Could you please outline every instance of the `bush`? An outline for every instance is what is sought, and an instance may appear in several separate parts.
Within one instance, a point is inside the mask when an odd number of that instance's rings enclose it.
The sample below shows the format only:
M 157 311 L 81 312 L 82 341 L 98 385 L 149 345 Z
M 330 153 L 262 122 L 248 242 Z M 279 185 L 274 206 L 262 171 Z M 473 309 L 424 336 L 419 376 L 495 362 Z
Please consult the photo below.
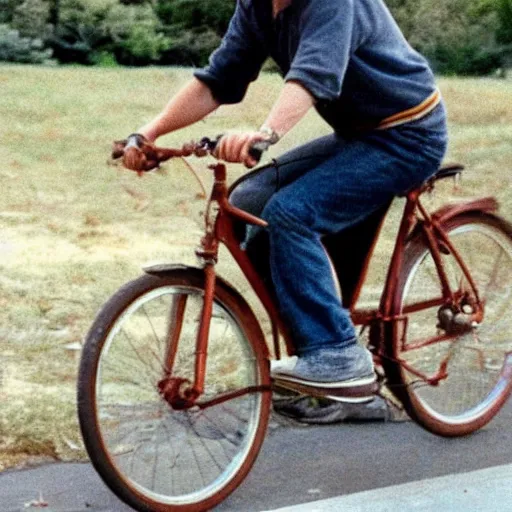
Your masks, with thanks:
M 101 51 L 94 54 L 94 65 L 101 67 L 109 68 L 118 66 L 117 58 L 113 54 L 106 51 Z
M 109 43 L 104 21 L 110 10 L 117 4 L 117 0 L 60 0 L 58 16 L 59 22 L 52 39 L 52 44 L 55 56 L 62 63 L 74 62 L 84 64 L 95 64 L 97 53 L 107 49 L 103 47 Z
M 18 30 L 21 36 L 25 37 L 34 38 L 45 40 L 51 35 L 52 28 L 49 24 L 50 10 L 50 6 L 48 2 L 43 0 L 24 0 L 14 11 L 11 24 L 12 28 Z
M 110 10 L 104 21 L 105 31 L 111 40 L 111 46 L 121 64 L 142 65 L 158 61 L 162 53 L 170 47 L 171 41 L 163 34 L 161 23 L 150 5 L 129 6 L 117 5 Z
M 130 27 L 129 31 L 119 45 L 118 53 L 120 62 L 133 65 L 143 65 L 158 61 L 162 52 L 169 47 L 169 40 L 161 33 L 155 31 L 149 30 L 144 25 L 135 25 Z
M 213 31 L 222 36 L 225 32 L 235 8 L 236 0 L 159 0 L 156 5 L 156 13 L 165 25 L 178 25 L 185 29 L 199 29 L 203 32 L 209 31 Z
M 206 64 L 211 53 L 219 46 L 221 39 L 214 31 L 208 29 L 202 32 L 184 31 L 175 31 L 173 27 L 167 27 L 170 46 L 168 50 L 162 53 L 160 63 L 168 65 L 177 65 L 198 67 Z
M 474 45 L 468 45 L 459 47 L 447 46 L 438 46 L 432 56 L 438 72 L 445 75 L 458 75 L 475 76 L 486 75 L 495 72 L 503 66 L 504 55 L 500 50 L 484 49 Z
M 485 74 L 493 72 L 503 65 L 503 49 L 497 41 L 496 34 L 498 23 L 497 5 L 496 0 L 426 0 L 419 2 L 415 0 L 388 0 L 390 7 L 409 42 L 428 58 L 436 72 L 443 74 L 459 74 L 466 75 Z M 507 2 L 512 0 L 498 0 Z
M 19 31 L 14 29 L 3 23 L 0 27 L 0 61 L 23 63 L 32 63 L 39 64 L 48 62 L 52 55 L 52 50 L 44 48 L 43 42 L 39 39 L 33 39 L 26 37 L 21 37 Z
M 94 64 L 102 62 L 105 54 L 110 55 L 109 60 L 112 64 L 112 55 L 117 63 L 132 65 L 143 65 L 158 61 L 161 54 L 171 44 L 162 32 L 161 24 L 150 4 L 144 1 L 132 2 L 128 6 L 116 0 L 62 0 L 59 15 L 59 23 L 53 43 L 56 55 L 61 62 L 76 62 L 86 64 Z

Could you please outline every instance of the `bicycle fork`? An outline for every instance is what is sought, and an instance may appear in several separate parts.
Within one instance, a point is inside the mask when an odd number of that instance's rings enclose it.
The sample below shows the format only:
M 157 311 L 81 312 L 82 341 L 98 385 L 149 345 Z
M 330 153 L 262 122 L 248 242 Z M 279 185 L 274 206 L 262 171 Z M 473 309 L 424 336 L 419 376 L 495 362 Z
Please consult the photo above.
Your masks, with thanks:
M 194 399 L 201 395 L 204 391 L 205 376 L 206 370 L 206 363 L 208 348 L 208 341 L 212 315 L 216 276 L 213 262 L 209 263 L 204 266 L 205 278 L 205 285 L 203 305 L 196 343 L 195 377 L 193 385 L 189 393 Z
M 193 383 L 190 379 L 173 375 L 183 324 L 187 300 L 187 295 L 180 295 L 176 297 L 170 312 L 168 334 L 166 341 L 167 346 L 166 351 L 163 377 L 157 384 L 159 392 L 173 409 L 186 409 L 194 406 L 197 399 L 204 392 L 209 333 L 212 315 L 216 276 L 213 262 L 204 266 L 205 279 L 203 303 L 201 310 L 195 348 L 194 377 Z
M 214 171 L 214 184 L 211 195 L 208 201 L 204 217 L 205 221 L 205 233 L 201 241 L 201 245 L 196 251 L 196 255 L 202 263 L 204 275 L 204 296 L 197 335 L 194 368 L 194 381 L 180 377 L 173 377 L 174 367 L 186 304 L 186 296 L 179 296 L 172 308 L 169 320 L 169 333 L 167 341 L 168 345 L 165 361 L 164 377 L 158 384 L 159 392 L 173 409 L 185 409 L 193 407 L 205 408 L 250 392 L 259 391 L 268 391 L 267 387 L 263 386 L 250 387 L 220 396 L 213 400 L 199 403 L 197 399 L 204 394 L 208 348 L 208 342 L 215 294 L 216 278 L 215 266 L 218 259 L 219 240 L 226 240 L 225 232 L 231 229 L 226 227 L 226 223 L 230 223 L 229 217 L 237 218 L 245 222 L 261 226 L 267 226 L 266 222 L 231 205 L 227 200 L 226 171 L 224 164 L 217 164 L 209 167 Z

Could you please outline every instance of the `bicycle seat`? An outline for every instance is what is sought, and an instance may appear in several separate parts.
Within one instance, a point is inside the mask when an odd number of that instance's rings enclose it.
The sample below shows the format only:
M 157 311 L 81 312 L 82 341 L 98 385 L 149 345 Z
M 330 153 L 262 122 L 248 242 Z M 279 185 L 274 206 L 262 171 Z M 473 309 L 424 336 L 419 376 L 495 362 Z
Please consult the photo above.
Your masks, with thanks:
M 461 173 L 465 168 L 462 164 L 454 163 L 446 164 L 440 167 L 436 172 L 429 180 L 434 180 L 442 179 L 454 176 Z
M 433 176 L 426 180 L 420 188 L 421 192 L 432 189 L 436 181 L 447 178 L 454 177 L 458 175 L 463 171 L 465 167 L 461 164 L 455 163 L 450 164 L 446 164 L 440 167 Z

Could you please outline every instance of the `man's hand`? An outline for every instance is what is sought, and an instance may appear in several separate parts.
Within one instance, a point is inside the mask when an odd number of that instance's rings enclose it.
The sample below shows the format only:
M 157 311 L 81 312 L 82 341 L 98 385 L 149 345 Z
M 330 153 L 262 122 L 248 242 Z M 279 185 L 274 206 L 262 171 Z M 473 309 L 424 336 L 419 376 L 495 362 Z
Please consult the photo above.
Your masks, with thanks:
M 126 140 L 114 142 L 112 156 L 114 159 L 122 157 L 123 166 L 128 169 L 139 172 L 149 171 L 158 167 L 162 157 L 159 155 L 159 151 L 153 143 L 149 142 L 146 138 L 141 135 L 136 135 L 137 139 L 136 144 L 130 140 L 132 136 Z
M 218 143 L 214 152 L 214 156 L 219 159 L 227 162 L 238 163 L 243 163 L 246 167 L 251 168 L 255 166 L 258 162 L 249 155 L 249 151 L 253 144 L 257 142 L 267 140 L 268 136 L 264 133 L 253 131 L 255 132 L 247 132 L 227 134 L 222 136 Z

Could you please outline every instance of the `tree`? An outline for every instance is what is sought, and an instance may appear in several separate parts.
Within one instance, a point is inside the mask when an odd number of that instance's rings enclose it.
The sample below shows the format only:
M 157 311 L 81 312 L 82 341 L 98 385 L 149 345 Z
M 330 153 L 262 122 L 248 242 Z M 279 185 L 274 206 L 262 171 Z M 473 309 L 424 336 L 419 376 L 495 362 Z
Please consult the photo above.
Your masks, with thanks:
M 498 18 L 497 38 L 500 43 L 510 45 L 508 44 L 512 44 L 512 0 L 498 0 L 497 10 Z
M 212 51 L 218 46 L 235 8 L 236 0 L 0 0 L 0 23 L 5 26 L 0 36 L 6 38 L 5 48 L 21 47 L 30 40 L 43 49 L 50 45 L 59 61 L 93 64 L 105 58 L 110 62 L 116 61 L 129 65 L 141 65 L 155 63 L 197 66 L 203 65 Z M 489 73 L 504 67 L 507 53 L 512 59 L 512 0 L 386 0 L 409 42 L 427 57 L 437 73 L 460 74 L 478 74 Z
M 4 24 L 11 23 L 15 8 L 18 3 L 16 0 L 0 0 L 0 23 Z
M 46 40 L 50 35 L 52 30 L 50 24 L 50 6 L 48 2 L 44 0 L 24 0 L 19 6 L 15 8 L 12 19 L 11 25 L 14 29 L 18 30 L 21 36 L 43 40 Z
M 60 7 L 61 1 L 59 0 L 50 0 L 50 17 L 49 21 L 55 28 L 58 27 L 60 19 Z

